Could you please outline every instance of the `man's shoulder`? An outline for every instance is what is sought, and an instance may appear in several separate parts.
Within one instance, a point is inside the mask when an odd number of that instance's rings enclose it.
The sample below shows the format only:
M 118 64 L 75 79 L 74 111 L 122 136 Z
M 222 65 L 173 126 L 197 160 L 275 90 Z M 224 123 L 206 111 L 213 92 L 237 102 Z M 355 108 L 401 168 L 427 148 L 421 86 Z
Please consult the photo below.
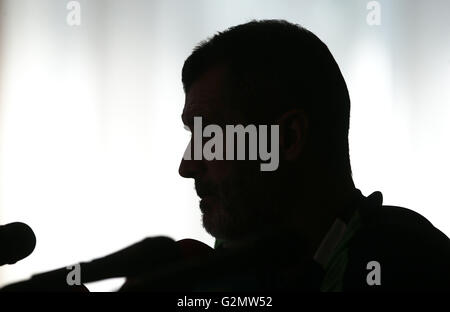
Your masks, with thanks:
M 429 220 L 419 213 L 407 208 L 396 206 L 390 206 L 382 205 L 378 206 L 368 204 L 358 211 L 361 217 L 361 227 L 357 234 L 363 236 L 367 239 L 373 236 L 373 239 L 384 238 L 388 235 L 390 239 L 381 243 L 388 245 L 392 243 L 398 242 L 398 240 L 407 241 L 413 240 L 416 246 L 418 243 L 423 242 L 429 246 L 439 242 L 450 249 L 450 242 L 449 238 L 432 224 Z
M 387 206 L 375 204 L 368 199 L 358 211 L 360 215 L 360 225 L 349 244 L 349 259 L 346 280 L 347 289 L 376 289 L 368 287 L 366 279 L 368 272 L 368 264 L 373 261 L 379 263 L 382 273 L 384 284 L 384 289 L 441 289 L 450 287 L 450 241 L 448 237 L 434 226 L 422 215 L 409 209 L 395 206 Z
M 369 204 L 360 209 L 359 212 L 365 225 L 370 226 L 398 226 L 422 228 L 427 229 L 431 229 L 432 225 L 426 218 L 417 212 L 407 208 L 397 206 L 385 205 L 371 205 Z

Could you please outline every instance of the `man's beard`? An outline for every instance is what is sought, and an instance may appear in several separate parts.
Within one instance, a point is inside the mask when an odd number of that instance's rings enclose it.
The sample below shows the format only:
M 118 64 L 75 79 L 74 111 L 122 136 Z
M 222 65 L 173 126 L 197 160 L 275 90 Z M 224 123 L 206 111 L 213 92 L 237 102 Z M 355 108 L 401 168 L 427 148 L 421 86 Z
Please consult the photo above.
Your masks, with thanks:
M 240 240 L 280 223 L 290 207 L 283 207 L 283 192 L 278 181 L 273 177 L 262 177 L 260 172 L 254 174 L 247 172 L 244 174 L 234 175 L 225 182 L 218 185 L 209 185 L 207 186 L 196 183 L 196 189 L 203 189 L 214 190 L 216 198 L 214 204 L 210 206 L 204 201 L 200 201 L 200 207 L 203 213 L 202 217 L 203 225 L 206 231 L 216 238 L 224 240 L 233 241 Z

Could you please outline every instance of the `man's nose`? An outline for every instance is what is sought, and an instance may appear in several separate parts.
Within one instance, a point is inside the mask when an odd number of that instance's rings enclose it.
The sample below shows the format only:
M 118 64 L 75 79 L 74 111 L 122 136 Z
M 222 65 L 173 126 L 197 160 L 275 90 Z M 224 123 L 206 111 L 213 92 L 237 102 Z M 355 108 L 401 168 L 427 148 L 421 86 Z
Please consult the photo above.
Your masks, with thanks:
M 204 163 L 202 160 L 187 160 L 183 158 L 181 161 L 179 168 L 179 175 L 185 178 L 194 178 L 194 179 L 199 177 L 203 174 L 205 170 Z

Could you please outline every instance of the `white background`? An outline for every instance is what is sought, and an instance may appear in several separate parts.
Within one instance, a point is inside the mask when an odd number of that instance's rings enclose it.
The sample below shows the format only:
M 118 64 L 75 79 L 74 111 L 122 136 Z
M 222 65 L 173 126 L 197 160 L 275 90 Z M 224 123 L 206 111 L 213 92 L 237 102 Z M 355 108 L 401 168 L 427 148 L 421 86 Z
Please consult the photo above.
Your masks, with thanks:
M 2 0 L 0 7 L 0 224 L 21 221 L 31 225 L 37 237 L 37 245 L 33 255 L 13 266 L 5 266 L 0 269 L 0 286 L 38 272 L 101 256 L 148 236 L 165 235 L 178 239 L 191 237 L 213 245 L 213 239 L 202 230 L 198 205 L 192 182 L 177 176 L 178 165 L 188 140 L 180 119 L 184 98 L 180 77 L 182 64 L 197 43 L 218 31 L 253 19 L 278 18 L 301 24 L 315 33 L 328 45 L 340 66 L 348 85 L 352 102 L 350 146 L 355 183 L 366 195 L 375 190 L 382 190 L 386 204 L 405 206 L 421 213 L 446 234 L 450 236 L 450 199 L 448 195 L 450 145 L 450 1 L 381 1 L 381 26 L 369 26 L 366 21 L 368 1 L 358 0 L 336 1 L 327 0 L 303 1 L 147 0 L 81 0 L 81 26 L 70 26 L 66 22 L 68 0 Z M 91 289 L 114 289 L 111 284 Z

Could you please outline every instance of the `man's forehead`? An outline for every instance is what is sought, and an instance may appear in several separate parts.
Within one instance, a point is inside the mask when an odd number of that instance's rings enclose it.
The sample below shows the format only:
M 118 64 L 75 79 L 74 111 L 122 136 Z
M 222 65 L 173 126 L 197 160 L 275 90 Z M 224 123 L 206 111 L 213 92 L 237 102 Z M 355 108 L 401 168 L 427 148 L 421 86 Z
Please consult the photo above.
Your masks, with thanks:
M 190 118 L 193 116 L 201 116 L 202 114 L 223 113 L 227 106 L 226 103 L 229 97 L 227 93 L 227 88 L 225 85 L 225 68 L 221 66 L 215 66 L 208 70 L 193 83 L 186 95 L 185 104 L 183 111 L 183 117 Z
M 221 110 L 219 103 L 223 102 L 223 98 L 219 96 L 209 96 L 211 97 L 206 97 L 190 98 L 186 97 L 185 105 L 183 111 L 183 115 L 189 116 L 198 113 L 212 113 L 218 110 Z
M 201 117 L 205 120 L 203 121 L 209 123 L 214 123 L 218 124 L 224 122 L 224 117 L 228 115 L 228 112 L 226 106 L 220 98 L 213 97 L 209 98 L 204 98 L 197 101 L 186 102 L 182 115 L 182 120 L 185 125 L 191 127 L 193 123 L 194 117 Z

